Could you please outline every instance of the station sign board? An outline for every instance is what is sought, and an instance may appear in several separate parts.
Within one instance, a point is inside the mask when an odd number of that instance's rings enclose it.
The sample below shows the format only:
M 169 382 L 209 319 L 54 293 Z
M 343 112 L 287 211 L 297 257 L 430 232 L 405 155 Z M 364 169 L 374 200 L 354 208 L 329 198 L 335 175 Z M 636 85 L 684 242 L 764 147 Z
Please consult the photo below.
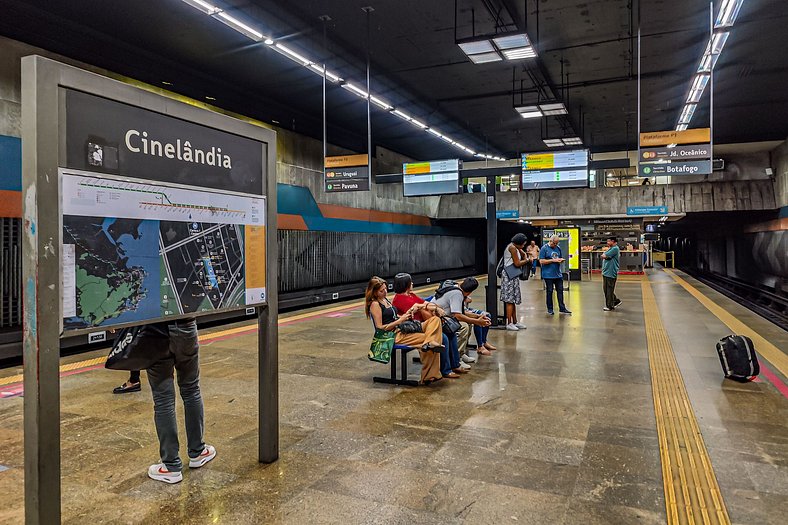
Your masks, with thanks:
M 710 158 L 705 160 L 683 161 L 675 161 L 651 163 L 639 163 L 639 176 L 646 177 L 663 175 L 674 176 L 708 174 L 712 172 L 712 163 Z
M 403 164 L 403 195 L 407 197 L 452 194 L 460 193 L 460 180 L 459 175 L 461 164 L 459 159 L 446 159 Z
M 641 148 L 640 153 L 640 162 L 651 162 L 663 160 L 693 160 L 710 159 L 712 155 L 710 143 L 703 144 L 678 146 L 671 148 L 666 146 L 662 147 L 648 148 Z
M 635 216 L 650 215 L 664 215 L 668 213 L 668 206 L 631 206 L 627 208 L 627 215 Z
M 519 219 L 519 210 L 496 210 L 496 219 Z
M 671 144 L 698 144 L 711 142 L 710 128 L 698 128 L 681 131 L 674 130 L 640 133 L 640 148 L 644 147 L 665 146 Z
M 370 175 L 368 163 L 369 159 L 367 154 L 356 154 L 354 155 L 347 155 L 327 157 L 324 160 L 324 190 L 329 193 L 357 191 L 368 191 L 370 188 Z

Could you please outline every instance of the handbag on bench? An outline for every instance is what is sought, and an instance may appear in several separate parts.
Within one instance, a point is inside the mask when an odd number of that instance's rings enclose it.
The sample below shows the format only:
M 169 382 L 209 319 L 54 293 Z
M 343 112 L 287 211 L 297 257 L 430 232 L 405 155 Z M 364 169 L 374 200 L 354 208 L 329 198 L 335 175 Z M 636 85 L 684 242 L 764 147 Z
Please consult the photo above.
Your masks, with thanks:
M 393 349 L 395 343 L 396 333 L 392 331 L 388 331 L 378 328 L 376 328 L 368 355 L 369 360 L 386 364 L 390 362 Z

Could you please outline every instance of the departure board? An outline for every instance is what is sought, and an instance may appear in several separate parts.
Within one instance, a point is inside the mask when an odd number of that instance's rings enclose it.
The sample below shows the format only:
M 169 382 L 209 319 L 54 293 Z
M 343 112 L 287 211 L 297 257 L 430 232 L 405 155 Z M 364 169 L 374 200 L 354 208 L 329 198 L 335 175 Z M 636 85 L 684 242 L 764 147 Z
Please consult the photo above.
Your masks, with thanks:
M 578 187 L 588 187 L 588 150 L 571 150 L 556 152 L 532 153 L 522 154 L 522 189 L 544 189 Z
M 459 193 L 459 159 L 452 159 L 448 160 L 441 160 L 403 164 L 403 178 L 404 196 L 421 196 Z

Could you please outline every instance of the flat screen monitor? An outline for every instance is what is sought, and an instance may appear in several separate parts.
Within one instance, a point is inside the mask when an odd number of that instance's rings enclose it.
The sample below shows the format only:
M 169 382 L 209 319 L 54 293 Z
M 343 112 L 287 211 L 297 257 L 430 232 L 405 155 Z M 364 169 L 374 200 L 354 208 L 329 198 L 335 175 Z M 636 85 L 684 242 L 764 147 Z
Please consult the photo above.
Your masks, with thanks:
M 588 149 L 537 153 L 522 153 L 522 190 L 582 187 L 587 187 L 589 183 L 588 163 L 589 155 Z
M 442 160 L 403 164 L 403 175 L 404 197 L 448 194 L 455 194 L 460 192 L 459 170 L 460 166 L 459 159 L 452 159 L 448 160 Z

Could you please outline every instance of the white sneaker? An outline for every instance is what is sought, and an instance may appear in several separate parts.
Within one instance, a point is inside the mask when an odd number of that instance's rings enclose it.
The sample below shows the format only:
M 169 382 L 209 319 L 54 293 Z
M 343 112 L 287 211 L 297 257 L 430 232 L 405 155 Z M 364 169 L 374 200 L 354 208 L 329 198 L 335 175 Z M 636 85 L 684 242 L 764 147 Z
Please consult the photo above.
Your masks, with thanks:
M 477 359 L 476 358 L 469 355 L 462 355 L 461 357 L 461 361 L 464 363 L 473 363 L 477 361 Z
M 206 444 L 204 450 L 198 457 L 194 458 L 190 458 L 189 463 L 189 468 L 198 468 L 204 465 L 216 457 L 216 451 L 214 447 Z
M 519 322 L 514 325 L 519 329 L 525 329 L 528 327 L 524 324 Z
M 183 478 L 181 471 L 175 472 L 169 471 L 164 464 L 160 463 L 149 466 L 148 475 L 151 479 L 170 484 L 181 482 Z
M 506 325 L 506 330 L 513 331 L 519 331 L 519 329 L 515 324 L 511 323 Z
M 471 368 L 471 366 L 465 362 L 464 362 L 461 360 L 459 368 L 465 370 L 470 370 Z

